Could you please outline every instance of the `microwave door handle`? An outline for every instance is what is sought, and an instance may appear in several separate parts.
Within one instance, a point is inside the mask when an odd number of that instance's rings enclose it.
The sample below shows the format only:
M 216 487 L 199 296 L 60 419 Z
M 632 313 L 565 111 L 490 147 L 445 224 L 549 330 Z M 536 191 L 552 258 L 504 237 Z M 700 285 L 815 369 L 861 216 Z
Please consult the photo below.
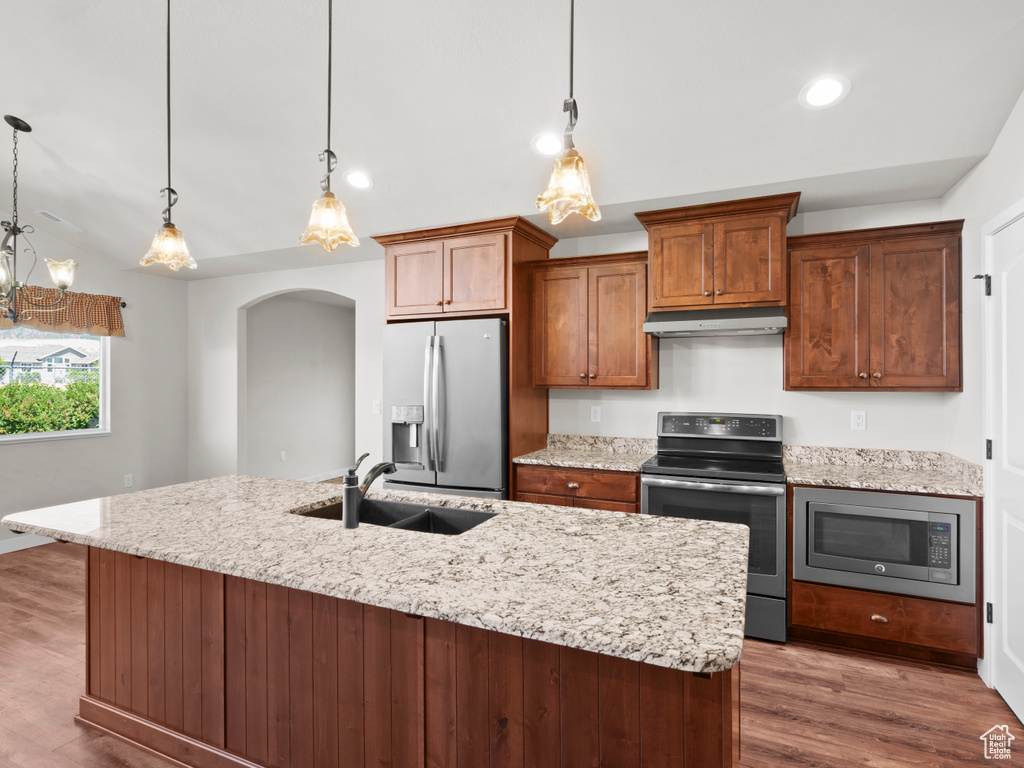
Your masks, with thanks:
M 727 493 L 737 493 L 749 495 L 782 496 L 786 493 L 785 486 L 746 484 L 728 484 L 664 478 L 660 477 L 641 476 L 641 485 L 650 486 Z
M 435 471 L 434 456 L 433 433 L 435 429 L 434 418 L 431 412 L 431 376 L 433 356 L 433 337 L 429 335 L 426 339 L 424 365 L 423 390 L 424 422 L 422 426 L 423 432 L 423 440 L 426 447 L 427 455 L 426 470 Z

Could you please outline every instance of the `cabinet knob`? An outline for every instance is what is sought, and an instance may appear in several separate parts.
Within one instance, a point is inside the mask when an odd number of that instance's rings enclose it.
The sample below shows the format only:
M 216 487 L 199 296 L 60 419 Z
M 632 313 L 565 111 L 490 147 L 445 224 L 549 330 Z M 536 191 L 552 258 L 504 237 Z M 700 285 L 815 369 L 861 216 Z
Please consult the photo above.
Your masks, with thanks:
M 436 306 L 441 306 L 443 305 L 443 301 L 442 300 L 438 300 L 435 302 Z
M 882 374 L 879 372 L 875 372 L 871 375 L 876 379 L 878 379 L 882 378 Z
M 868 374 L 865 372 L 861 372 L 858 374 L 859 378 L 865 379 L 868 378 Z
M 443 302 L 447 305 L 451 305 L 453 300 L 452 299 L 448 299 Z
M 581 379 L 585 379 L 587 375 L 581 372 L 579 375 L 579 376 Z
M 576 482 L 571 482 L 567 483 L 567 488 L 575 490 L 575 489 L 579 489 L 580 485 Z
M 723 289 L 717 289 L 715 292 L 715 294 L 719 296 L 723 295 L 724 292 Z
M 889 623 L 889 618 L 881 614 L 871 614 L 870 619 L 877 623 L 883 623 L 881 624 Z
M 596 374 L 592 373 L 590 373 L 589 376 L 590 379 L 594 379 L 596 378 Z
M 704 293 L 705 296 L 709 297 L 712 295 L 712 291 L 710 290 L 705 290 Z

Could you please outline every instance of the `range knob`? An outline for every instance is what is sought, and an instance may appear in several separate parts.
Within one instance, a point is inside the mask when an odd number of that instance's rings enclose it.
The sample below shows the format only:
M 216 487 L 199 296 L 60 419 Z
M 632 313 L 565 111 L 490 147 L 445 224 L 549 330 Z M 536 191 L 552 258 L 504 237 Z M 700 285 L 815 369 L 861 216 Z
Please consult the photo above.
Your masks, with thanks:
M 875 564 L 874 569 L 879 573 L 884 573 L 886 569 L 884 565 L 882 564 Z

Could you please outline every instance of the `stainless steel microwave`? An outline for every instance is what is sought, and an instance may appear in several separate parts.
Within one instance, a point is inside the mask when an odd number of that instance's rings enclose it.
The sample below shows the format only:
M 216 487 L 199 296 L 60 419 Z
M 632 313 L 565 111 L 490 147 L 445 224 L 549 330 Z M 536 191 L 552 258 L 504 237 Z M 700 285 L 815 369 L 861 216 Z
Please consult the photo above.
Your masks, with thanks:
M 906 494 L 837 490 L 817 488 L 795 488 L 793 494 L 793 523 L 794 531 L 793 576 L 795 580 L 815 582 L 971 603 L 975 603 L 975 503 L 970 500 Z

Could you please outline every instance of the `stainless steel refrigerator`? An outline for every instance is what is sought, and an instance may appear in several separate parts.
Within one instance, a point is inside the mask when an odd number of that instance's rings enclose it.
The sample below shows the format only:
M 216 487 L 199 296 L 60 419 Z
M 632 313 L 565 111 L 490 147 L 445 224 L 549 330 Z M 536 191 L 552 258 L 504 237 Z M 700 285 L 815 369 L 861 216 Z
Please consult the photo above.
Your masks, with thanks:
M 506 321 L 495 318 L 392 324 L 384 327 L 384 458 L 400 465 L 397 471 L 386 478 L 384 485 L 389 488 L 497 498 L 508 497 L 508 462 Z

